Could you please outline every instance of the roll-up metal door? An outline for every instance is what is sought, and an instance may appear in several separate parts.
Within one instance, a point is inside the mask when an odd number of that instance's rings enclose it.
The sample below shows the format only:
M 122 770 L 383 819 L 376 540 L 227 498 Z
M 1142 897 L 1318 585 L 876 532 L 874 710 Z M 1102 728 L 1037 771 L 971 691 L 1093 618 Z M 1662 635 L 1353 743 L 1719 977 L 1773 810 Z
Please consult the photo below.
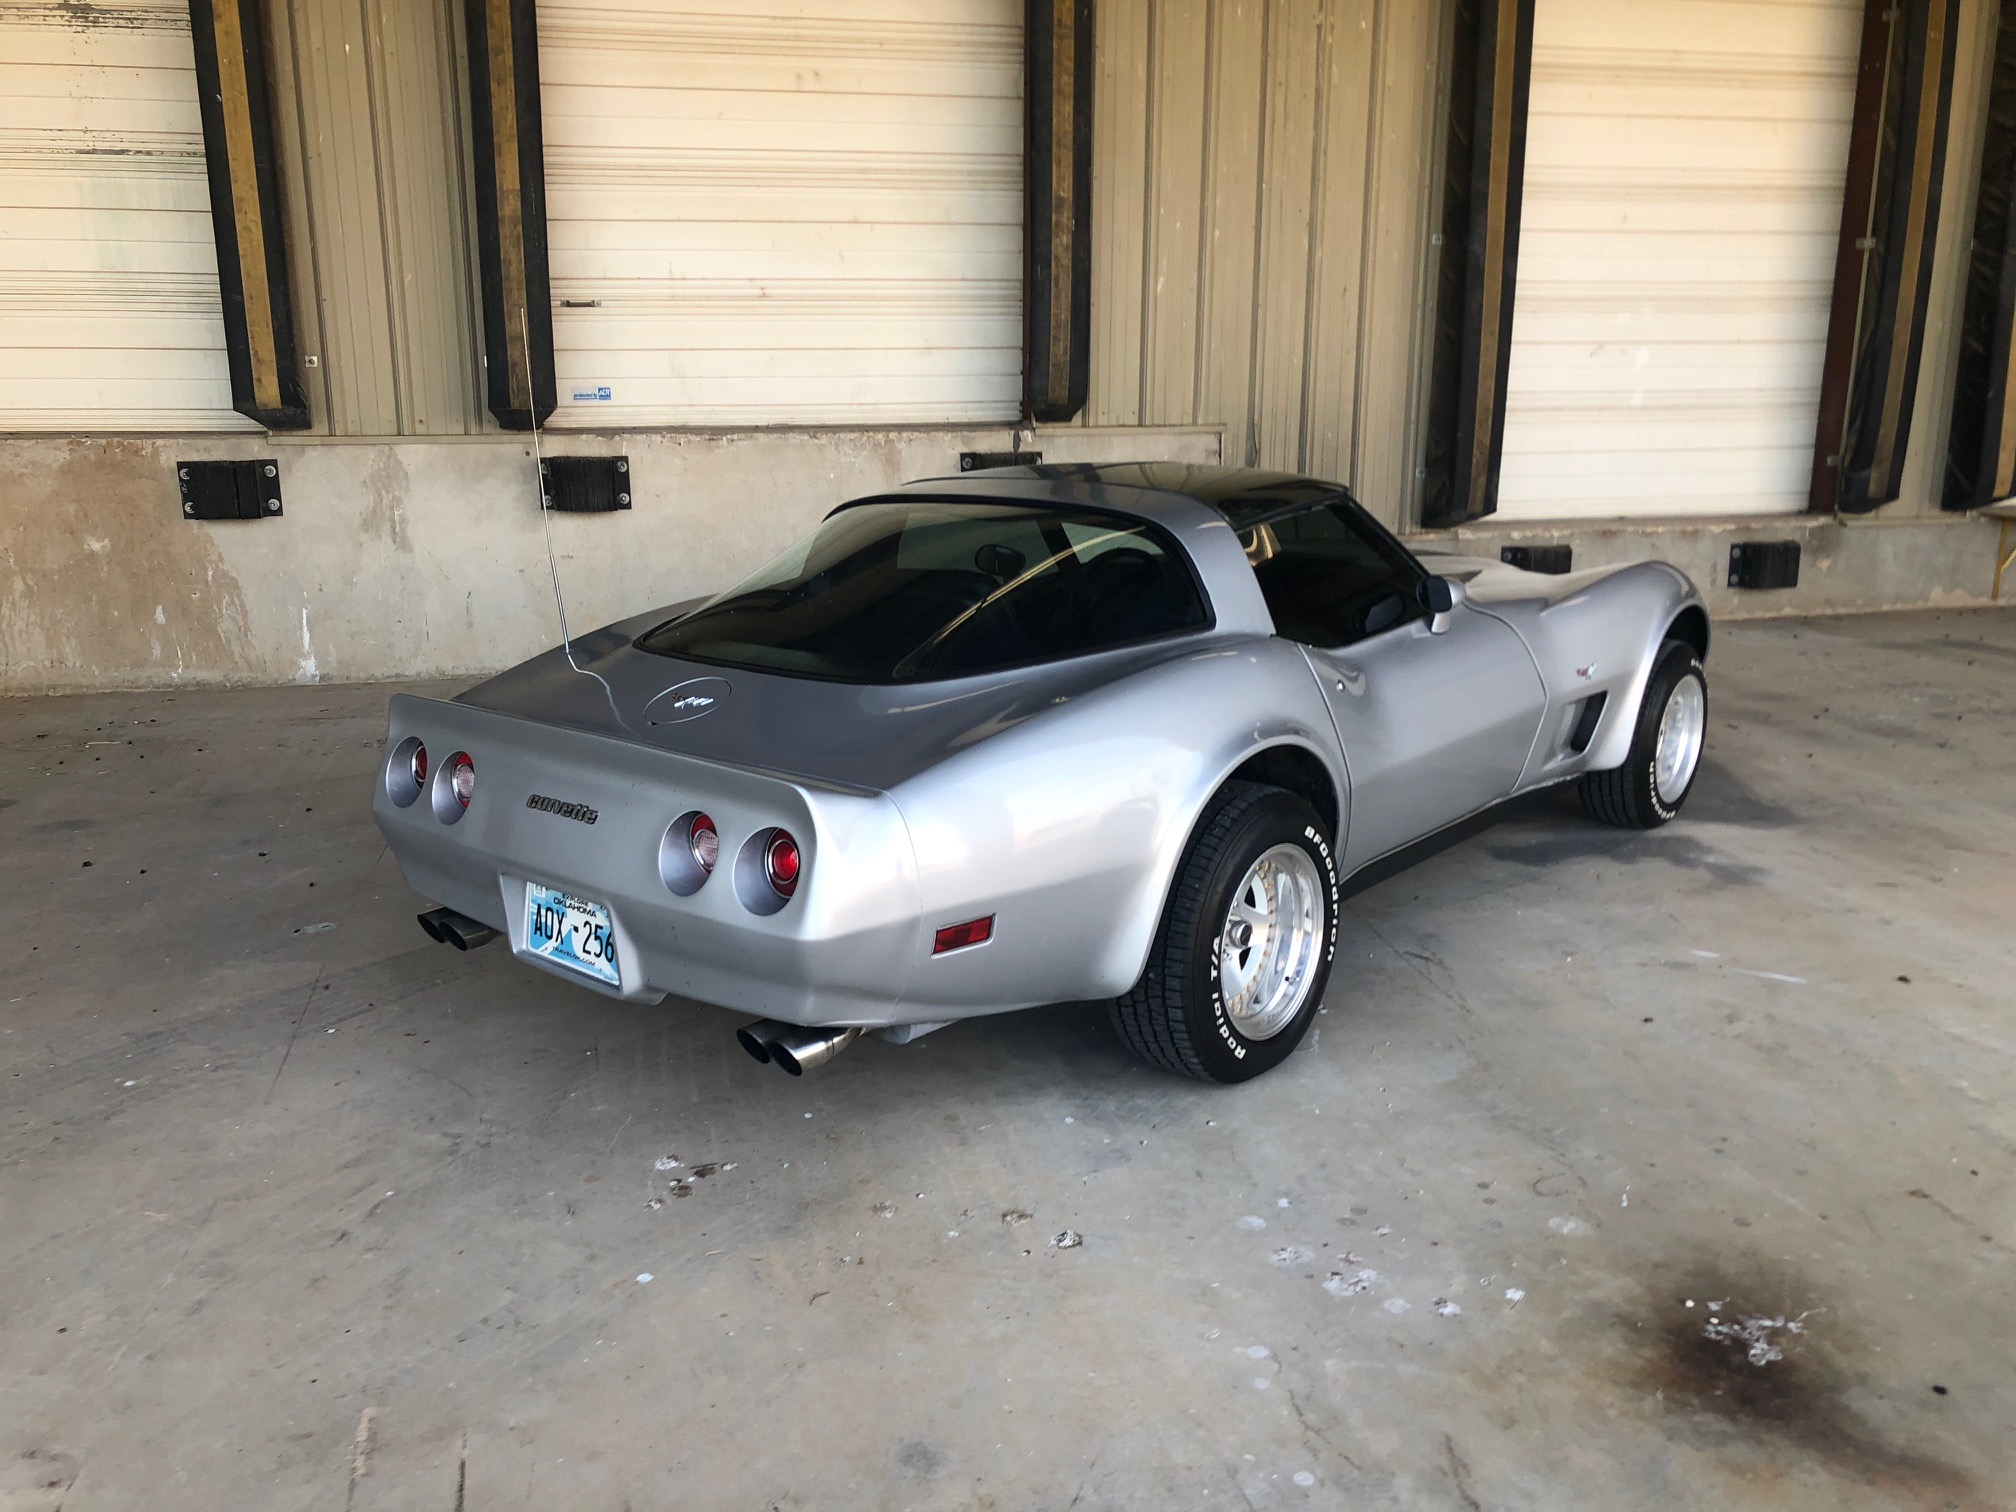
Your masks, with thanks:
M 256 430 L 232 408 L 187 0 L 123 0 L 114 6 L 0 0 L 0 271 L 0 431 Z
M 1806 507 L 1863 11 L 1860 0 L 1538 0 L 1514 321 L 1498 513 L 1507 518 L 1698 516 L 1798 512 Z
M 540 0 L 538 26 L 559 426 L 871 424 L 1010 420 L 1020 410 L 1022 233 L 1022 8 L 1011 0 L 810 0 L 789 7 L 745 0 L 681 9 L 640 0 Z

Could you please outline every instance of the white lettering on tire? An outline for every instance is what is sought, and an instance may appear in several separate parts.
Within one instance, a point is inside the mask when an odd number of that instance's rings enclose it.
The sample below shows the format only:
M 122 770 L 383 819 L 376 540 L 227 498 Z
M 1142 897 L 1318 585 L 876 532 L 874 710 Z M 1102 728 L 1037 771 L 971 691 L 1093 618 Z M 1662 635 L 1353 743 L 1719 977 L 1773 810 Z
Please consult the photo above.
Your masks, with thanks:
M 1326 838 L 1314 826 L 1305 826 L 1304 836 L 1323 863 L 1328 885 L 1325 907 L 1328 918 L 1325 964 L 1333 963 L 1339 929 L 1338 876 L 1333 854 Z M 1222 932 L 1214 938 L 1208 978 L 1215 1026 L 1223 1042 L 1236 1058 L 1243 1059 L 1247 1056 L 1249 1047 L 1231 1026 L 1223 1003 L 1220 970 L 1225 943 Z

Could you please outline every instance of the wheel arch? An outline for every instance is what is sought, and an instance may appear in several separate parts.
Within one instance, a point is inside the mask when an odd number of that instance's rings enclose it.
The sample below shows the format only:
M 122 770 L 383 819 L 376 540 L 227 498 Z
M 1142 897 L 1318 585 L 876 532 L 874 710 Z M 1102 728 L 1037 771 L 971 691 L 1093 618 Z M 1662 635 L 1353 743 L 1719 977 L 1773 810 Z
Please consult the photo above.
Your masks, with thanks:
M 1665 631 L 1665 639 L 1677 639 L 1690 646 L 1698 657 L 1705 662 L 1709 651 L 1710 629 L 1707 613 L 1699 603 L 1693 603 L 1685 606 L 1675 615 Z
M 1197 819 L 1220 790 L 1231 781 L 1246 781 L 1277 787 L 1303 797 L 1323 820 L 1333 848 L 1341 853 L 1344 807 L 1336 779 L 1321 757 L 1311 747 L 1283 740 L 1253 752 L 1221 779 L 1191 822 L 1193 836 Z
M 1300 799 L 1322 827 L 1337 832 L 1349 776 L 1337 777 L 1319 751 L 1289 736 L 1249 750 L 1210 786 L 1192 812 L 1165 884 L 1149 946 L 1128 990 L 1115 996 L 1112 1019 L 1123 1041 L 1148 1063 L 1209 1081 L 1240 1082 L 1269 1069 L 1294 1051 L 1319 1004 L 1337 947 L 1340 875 L 1337 852 L 1292 804 L 1273 810 L 1288 825 L 1276 834 L 1297 839 L 1321 878 L 1327 867 L 1326 932 L 1313 939 L 1309 984 L 1301 990 L 1292 1017 L 1253 1041 L 1242 1026 L 1236 1032 L 1220 995 L 1220 973 L 1213 942 L 1223 926 L 1214 913 L 1214 876 L 1234 881 L 1252 856 L 1228 851 L 1247 816 L 1289 798 Z M 1204 871 L 1192 874 L 1190 867 L 1199 845 L 1209 840 L 1219 848 L 1204 855 Z M 1228 858 L 1236 869 L 1222 871 Z
M 1328 841 L 1340 865 L 1344 835 L 1349 816 L 1348 772 L 1338 757 L 1327 759 L 1306 731 L 1288 730 L 1261 739 L 1221 759 L 1215 780 L 1197 782 L 1183 808 L 1180 842 L 1156 858 L 1150 888 L 1142 900 L 1149 909 L 1121 929 L 1124 953 L 1133 965 L 1125 980 L 1134 982 L 1144 968 L 1183 862 L 1217 797 L 1233 782 L 1254 782 L 1292 792 L 1308 801 L 1328 830 Z
M 1622 631 L 1620 639 L 1631 646 L 1629 678 L 1609 688 L 1610 704 L 1576 771 L 1610 770 L 1626 758 L 1644 691 L 1667 643 L 1677 640 L 1704 660 L 1710 633 L 1707 611 L 1691 582 L 1679 570 L 1666 563 L 1643 563 L 1620 571 L 1612 581 L 1654 601 L 1642 603 L 1629 618 L 1632 628 Z M 1631 604 L 1628 598 L 1620 601 L 1628 612 Z

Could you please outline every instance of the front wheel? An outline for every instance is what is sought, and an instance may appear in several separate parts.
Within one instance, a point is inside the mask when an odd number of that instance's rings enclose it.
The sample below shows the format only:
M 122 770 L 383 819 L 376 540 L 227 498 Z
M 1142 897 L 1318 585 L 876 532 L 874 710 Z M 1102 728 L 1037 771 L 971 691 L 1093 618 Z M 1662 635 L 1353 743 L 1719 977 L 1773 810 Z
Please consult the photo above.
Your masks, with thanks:
M 1320 819 L 1304 798 L 1275 787 L 1235 781 L 1216 794 L 1200 821 L 1178 870 L 1144 973 L 1133 989 L 1112 1005 L 1119 1036 L 1138 1057 L 1165 1070 L 1219 1083 L 1243 1082 L 1279 1064 L 1301 1043 L 1321 1001 L 1335 948 L 1339 903 L 1336 860 Z
M 1662 825 L 1677 815 L 1695 780 L 1705 739 L 1707 704 L 1705 672 L 1697 652 L 1683 642 L 1667 641 L 1661 650 L 1640 702 L 1627 761 L 1615 769 L 1584 774 L 1578 785 L 1584 807 L 1598 821 L 1621 827 L 1647 829 Z

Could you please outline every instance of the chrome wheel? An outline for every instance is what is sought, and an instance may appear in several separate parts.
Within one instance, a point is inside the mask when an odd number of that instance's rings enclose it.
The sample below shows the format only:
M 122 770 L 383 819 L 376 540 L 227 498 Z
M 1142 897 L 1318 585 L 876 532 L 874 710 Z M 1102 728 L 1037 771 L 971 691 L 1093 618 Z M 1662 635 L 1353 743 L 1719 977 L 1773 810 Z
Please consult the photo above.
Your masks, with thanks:
M 1654 781 L 1659 799 L 1669 807 L 1678 803 L 1687 791 L 1699 761 L 1705 734 L 1706 697 L 1700 677 L 1689 673 L 1676 683 L 1662 712 L 1654 750 Z
M 1282 843 L 1259 856 L 1236 889 L 1219 935 L 1221 997 L 1230 1022 L 1244 1038 L 1257 1041 L 1272 1038 L 1294 1021 L 1304 1006 L 1315 977 L 1326 922 L 1324 888 L 1314 862 L 1300 846 Z

